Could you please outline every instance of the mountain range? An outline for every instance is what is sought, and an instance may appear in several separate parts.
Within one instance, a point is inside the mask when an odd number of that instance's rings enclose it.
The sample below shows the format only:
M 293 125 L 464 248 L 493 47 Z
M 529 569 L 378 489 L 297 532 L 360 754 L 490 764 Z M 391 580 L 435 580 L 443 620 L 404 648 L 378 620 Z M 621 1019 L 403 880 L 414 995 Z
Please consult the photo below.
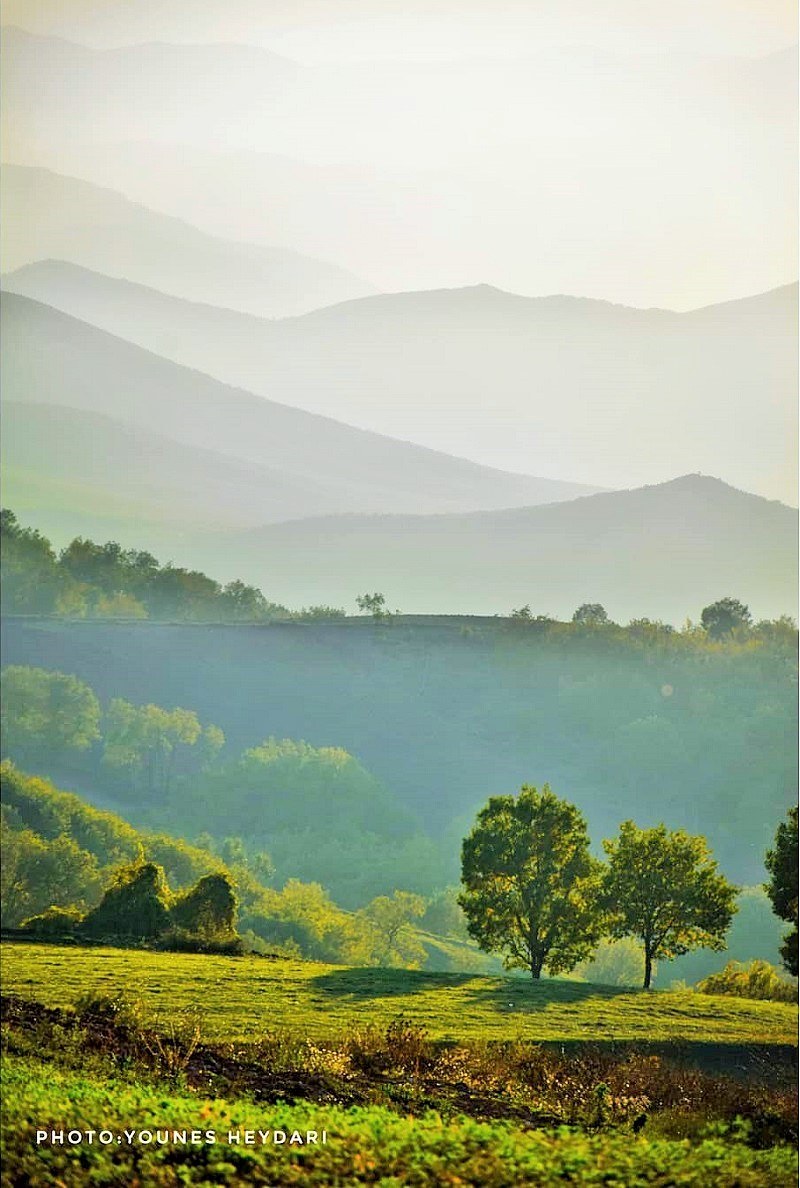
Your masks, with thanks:
M 794 503 L 796 466 L 797 285 L 683 314 L 561 296 L 526 298 L 486 286 L 371 296 L 315 310 L 302 316 L 270 320 L 171 297 L 147 287 L 48 259 L 5 276 L 6 288 L 51 305 L 159 354 L 251 392 L 379 433 L 524 474 L 557 474 L 607 487 L 639 485 L 681 471 L 710 473 L 763 495 Z
M 302 62 L 247 44 L 170 44 L 154 41 L 102 50 L 6 27 L 2 42 L 4 157 L 111 187 L 157 211 L 187 220 L 214 236 L 251 242 L 337 262 L 386 291 L 466 286 L 480 280 L 525 295 L 567 291 L 642 306 L 655 304 L 684 309 L 774 287 L 793 276 L 796 194 L 796 54 L 789 49 L 753 58 L 712 53 L 639 52 L 587 44 L 540 44 L 537 36 L 516 40 L 510 56 L 443 54 L 437 61 L 396 61 Z M 210 292 L 199 299 L 221 302 Z
M 374 286 L 338 266 L 282 248 L 257 245 L 209 235 L 183 220 L 158 213 L 133 202 L 120 193 L 42 169 L 7 164 L 0 173 L 0 199 L 3 205 L 2 254 L 5 268 L 12 269 L 53 256 L 114 275 L 122 276 L 192 300 L 203 300 L 269 317 L 295 313 L 374 292 Z
M 688 617 L 698 620 L 702 607 L 728 594 L 744 600 L 757 618 L 793 614 L 797 599 L 797 510 L 751 495 L 707 476 L 689 475 L 672 481 L 638 489 L 597 494 L 551 505 L 492 512 L 427 516 L 339 516 L 270 526 L 255 531 L 197 536 L 190 546 L 191 556 L 222 574 L 235 572 L 268 588 L 271 597 L 288 604 L 323 602 L 352 607 L 357 592 L 381 589 L 390 605 L 406 612 L 503 614 L 527 604 L 532 612 L 566 619 L 583 602 L 600 602 L 617 622 L 645 616 L 679 625 Z
M 574 497 L 598 488 L 501 472 L 414 445 L 373 434 L 248 393 L 181 366 L 40 303 L 6 292 L 2 302 L 3 447 L 6 472 L 5 500 L 54 533 L 112 533 L 133 543 L 145 532 L 156 532 L 158 542 L 179 540 L 186 529 L 202 524 L 241 527 L 331 512 L 434 511 L 500 507 Z

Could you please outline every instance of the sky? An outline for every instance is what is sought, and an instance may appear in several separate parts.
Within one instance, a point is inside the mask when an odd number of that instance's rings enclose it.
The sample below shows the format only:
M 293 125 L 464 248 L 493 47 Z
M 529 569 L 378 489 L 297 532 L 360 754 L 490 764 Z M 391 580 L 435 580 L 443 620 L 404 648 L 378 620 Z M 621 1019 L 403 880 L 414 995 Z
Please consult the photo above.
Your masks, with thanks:
M 594 44 L 621 49 L 757 56 L 792 46 L 797 38 L 797 11 L 792 0 L 641 0 L 435 0 L 236 0 L 125 0 L 3 0 L 3 23 L 19 25 L 33 32 L 74 39 L 98 47 L 118 46 L 137 41 L 235 41 L 270 46 L 306 62 L 362 60 L 366 58 L 415 59 L 477 54 L 515 56 L 523 40 L 552 44 Z
M 797 279 L 797 14 L 790 0 L 468 0 L 30 0 L 2 0 L 2 20 L 44 40 L 21 45 L 4 70 L 4 159 L 91 181 L 221 238 L 285 249 L 340 266 L 371 288 L 387 293 L 484 285 L 534 298 L 560 293 L 636 307 L 684 311 L 767 292 Z M 486 433 L 475 431 L 483 441 L 463 452 L 477 460 L 524 469 L 510 445 L 488 452 Z M 407 437 L 443 449 L 443 444 L 411 426 Z M 564 477 L 598 479 L 573 469 Z

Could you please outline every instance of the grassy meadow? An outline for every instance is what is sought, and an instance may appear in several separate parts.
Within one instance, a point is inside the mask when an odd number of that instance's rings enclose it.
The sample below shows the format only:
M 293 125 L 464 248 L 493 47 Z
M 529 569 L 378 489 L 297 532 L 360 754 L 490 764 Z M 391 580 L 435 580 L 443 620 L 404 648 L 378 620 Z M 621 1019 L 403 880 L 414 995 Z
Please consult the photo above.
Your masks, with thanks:
M 794 1042 L 796 1011 L 791 1005 L 673 992 L 629 992 L 552 979 L 533 986 L 517 979 L 339 967 L 298 961 L 8 943 L 2 949 L 4 1083 L 3 1188 L 27 1185 L 250 1185 L 512 1186 L 607 1185 L 619 1188 L 786 1188 L 796 1182 L 796 1095 L 790 1045 Z M 229 1132 L 327 1132 L 325 1144 L 229 1141 Z M 106 1140 L 36 1144 L 36 1131 L 104 1132 Z M 188 1142 L 179 1135 L 196 1128 L 203 1141 Z
M 283 1028 L 319 1039 L 363 1023 L 365 1014 L 379 1028 L 402 1016 L 425 1028 L 433 1039 L 560 1041 L 690 1041 L 725 1044 L 796 1042 L 797 1011 L 794 1005 L 696 994 L 690 991 L 639 992 L 558 979 L 531 983 L 522 979 L 373 968 L 353 969 L 314 962 L 254 957 L 232 958 L 199 954 L 7 943 L 2 948 L 2 990 L 55 1007 L 69 1006 L 85 994 L 134 994 L 146 1019 L 156 1020 L 167 1014 L 201 1010 L 205 1038 L 224 1041 L 245 1041 L 268 1030 Z

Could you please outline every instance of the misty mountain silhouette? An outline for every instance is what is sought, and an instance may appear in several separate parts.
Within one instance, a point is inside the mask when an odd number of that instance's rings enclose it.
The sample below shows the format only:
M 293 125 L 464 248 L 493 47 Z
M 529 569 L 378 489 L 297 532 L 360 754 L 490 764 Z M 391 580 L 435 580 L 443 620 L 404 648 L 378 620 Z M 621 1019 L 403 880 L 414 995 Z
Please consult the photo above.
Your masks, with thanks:
M 409 612 L 505 613 L 527 603 L 533 612 L 567 617 L 584 601 L 600 601 L 617 622 L 644 616 L 681 624 L 688 615 L 697 619 L 703 606 L 727 594 L 742 598 L 759 618 L 795 612 L 797 597 L 797 510 L 747 493 L 708 476 L 688 475 L 671 481 L 632 490 L 602 493 L 547 506 L 481 513 L 422 516 L 339 516 L 266 527 L 260 530 L 194 540 L 194 554 L 223 573 L 237 571 L 253 581 L 268 581 L 272 595 L 285 602 L 352 602 L 354 590 L 384 590 L 391 605 Z
M 504 472 L 357 429 L 231 387 L 162 358 L 42 304 L 7 292 L 2 299 L 2 379 L 6 408 L 3 445 L 7 464 L 7 502 L 17 489 L 23 506 L 36 510 L 42 523 L 69 531 L 98 531 L 98 516 L 109 530 L 131 530 L 135 516 L 180 528 L 200 522 L 245 526 L 333 511 L 432 511 L 496 507 L 574 497 L 594 488 Z
M 684 313 L 655 309 L 644 310 L 566 296 L 527 298 L 482 285 L 459 289 L 376 295 L 319 309 L 300 317 L 269 321 L 171 298 L 143 287 L 46 260 L 5 277 L 6 286 L 229 383 L 387 435 L 525 472 L 584 476 L 608 487 L 631 486 L 656 474 L 703 470 L 763 494 L 793 500 L 795 491 L 797 351 L 797 285 Z
M 0 192 L 4 209 L 2 251 L 5 267 L 12 269 L 42 258 L 58 257 L 104 272 L 127 277 L 192 300 L 202 299 L 267 316 L 284 315 L 374 292 L 373 286 L 338 266 L 288 250 L 211 237 L 183 220 L 165 216 L 127 199 L 122 194 L 46 170 L 8 164 L 1 167 Z

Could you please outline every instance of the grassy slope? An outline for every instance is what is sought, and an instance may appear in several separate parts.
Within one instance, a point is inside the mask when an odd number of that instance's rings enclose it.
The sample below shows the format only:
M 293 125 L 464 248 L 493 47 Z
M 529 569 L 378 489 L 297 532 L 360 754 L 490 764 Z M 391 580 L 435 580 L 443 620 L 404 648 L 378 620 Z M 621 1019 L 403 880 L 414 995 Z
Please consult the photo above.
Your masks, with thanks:
M 538 985 L 508 978 L 372 969 L 350 969 L 316 963 L 252 958 L 235 959 L 188 954 L 162 954 L 112 949 L 79 949 L 7 943 L 2 949 L 2 989 L 55 1006 L 71 1004 L 86 992 L 125 993 L 141 1001 L 146 1015 L 163 1017 L 195 1007 L 201 1010 L 208 1039 L 248 1039 L 275 1028 L 291 1028 L 318 1038 L 367 1022 L 383 1027 L 401 1014 L 426 1027 L 432 1038 L 560 1040 L 621 1040 L 795 1043 L 797 1011 L 793 1005 L 757 1002 L 679 992 L 639 993 L 566 981 L 544 981 Z
M 184 1092 L 87 1076 L 11 1056 L 4 1061 L 5 1117 L 3 1186 L 24 1183 L 56 1186 L 108 1183 L 162 1185 L 233 1183 L 260 1185 L 318 1185 L 376 1183 L 387 1186 L 480 1184 L 490 1188 L 571 1184 L 670 1187 L 678 1184 L 708 1188 L 783 1188 L 796 1182 L 796 1157 L 788 1147 L 756 1152 L 722 1135 L 691 1146 L 684 1141 L 652 1140 L 627 1133 L 584 1135 L 563 1128 L 554 1132 L 528 1131 L 503 1123 L 483 1123 L 464 1118 L 444 1120 L 435 1112 L 405 1117 L 380 1107 L 351 1110 L 302 1102 L 268 1107 L 242 1101 L 205 1100 Z M 34 1146 L 33 1129 L 107 1129 L 122 1137 L 123 1130 L 183 1130 L 193 1127 L 216 1133 L 217 1142 L 196 1146 L 114 1143 L 109 1146 Z M 327 1131 L 326 1146 L 228 1145 L 229 1131 Z

